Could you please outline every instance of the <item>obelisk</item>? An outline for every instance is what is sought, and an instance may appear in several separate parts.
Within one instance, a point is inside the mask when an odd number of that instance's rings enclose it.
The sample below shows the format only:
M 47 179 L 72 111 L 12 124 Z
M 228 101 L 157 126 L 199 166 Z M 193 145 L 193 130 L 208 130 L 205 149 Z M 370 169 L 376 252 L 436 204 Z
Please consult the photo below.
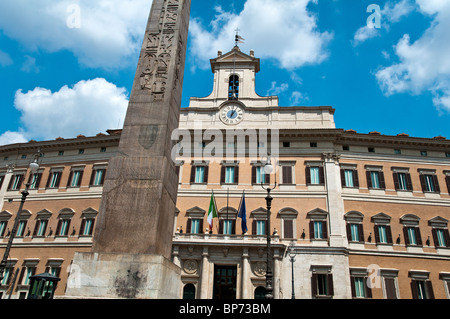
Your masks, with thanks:
M 102 200 L 97 220 L 91 253 L 76 253 L 68 283 L 67 296 L 89 298 L 178 298 L 180 291 L 180 269 L 170 261 L 171 255 L 174 217 L 176 206 L 178 180 L 171 154 L 173 144 L 171 137 L 173 130 L 178 129 L 188 32 L 191 0 L 153 0 L 152 6 L 138 63 L 117 155 L 110 160 L 103 188 Z

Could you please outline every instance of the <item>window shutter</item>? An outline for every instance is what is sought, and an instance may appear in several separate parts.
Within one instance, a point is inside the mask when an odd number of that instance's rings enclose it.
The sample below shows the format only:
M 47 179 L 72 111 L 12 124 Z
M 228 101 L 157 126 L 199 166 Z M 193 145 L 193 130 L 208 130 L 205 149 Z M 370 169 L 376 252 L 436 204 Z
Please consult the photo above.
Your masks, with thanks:
M 292 184 L 292 167 L 290 166 L 282 166 L 282 172 L 283 184 Z
M 96 172 L 96 171 L 93 167 L 91 174 L 90 181 L 89 185 L 92 186 L 94 184 L 94 180 Z
M 219 221 L 219 234 L 223 234 L 224 232 L 224 221 L 225 220 L 221 219 Z
M 353 171 L 353 177 L 354 187 L 359 188 L 359 179 L 358 172 L 355 168 Z
M 436 228 L 432 228 L 432 235 L 435 246 L 435 248 L 439 247 L 438 237 L 437 236 L 437 232 Z M 448 243 L 447 244 L 448 246 Z
M 106 176 L 106 169 L 102 169 L 101 186 L 102 184 L 103 186 Z
M 223 184 L 225 183 L 226 168 L 223 164 L 221 167 L 220 183 Z
M 366 171 L 367 186 L 369 189 L 372 188 L 372 183 L 370 171 Z
M 234 176 L 234 182 L 235 184 L 239 184 L 239 166 L 237 166 L 239 165 L 235 166 L 234 171 L 235 169 Z
M 368 280 L 368 277 L 364 277 L 365 297 L 371 299 L 372 299 L 373 295 L 372 297 L 372 288 L 368 285 L 366 284 Z
M 62 172 L 57 172 L 56 175 L 57 173 L 57 178 L 55 187 L 59 187 L 61 179 Z
M 71 219 L 68 219 L 67 228 L 66 229 L 66 233 L 63 235 L 68 236 L 69 234 L 70 227 L 71 221 Z
M 404 226 L 403 229 L 405 244 L 406 246 L 410 245 L 410 243 L 408 233 L 408 228 Z
M 186 232 L 188 234 L 192 233 L 191 232 L 192 219 L 190 217 L 187 221 Z
M 289 219 L 285 219 L 284 222 L 284 238 L 294 238 L 293 233 L 293 220 Z
M 351 228 L 351 224 L 347 223 L 346 225 L 347 237 L 348 241 L 350 242 L 352 241 Z M 352 276 L 351 278 L 353 278 Z
M 326 221 L 322 221 L 322 227 L 323 237 L 324 239 L 328 239 L 328 234 L 327 223 Z
M 423 192 L 426 192 L 427 191 L 426 187 L 425 176 L 422 174 L 419 175 L 422 189 Z
M 328 288 L 327 295 L 332 296 L 334 296 L 334 291 L 333 280 L 333 276 L 332 274 L 328 274 L 327 277 Z
M 424 283 L 426 283 L 427 291 L 427 299 L 435 299 L 434 293 L 431 280 L 428 280 Z
M 202 234 L 204 233 L 203 227 L 204 227 L 203 223 L 203 219 L 200 219 L 199 224 L 199 233 Z
M 26 268 L 24 265 L 21 270 L 18 282 L 19 285 L 21 285 L 23 280 L 24 275 Z M 13 275 L 11 272 L 10 277 Z
M 417 299 L 419 298 L 418 295 L 418 289 L 416 280 L 411 280 L 411 285 L 410 283 L 411 287 L 412 297 L 413 299 Z
M 236 220 L 232 220 L 231 223 L 231 234 L 234 235 L 236 234 Z
M 84 171 L 80 171 L 79 178 L 77 183 L 77 187 L 80 187 L 81 185 L 82 180 Z
M 420 229 L 419 227 L 415 227 L 415 231 L 417 244 L 419 246 L 423 246 L 421 235 Z
M 345 177 L 345 170 L 341 168 L 340 172 L 341 174 L 341 183 L 342 187 L 345 187 L 346 186 Z
M 440 193 L 440 186 L 439 184 L 437 175 L 432 175 L 433 177 L 433 181 L 435 189 L 436 194 L 437 193 Z
M 252 235 L 256 235 L 257 233 L 257 224 L 256 220 L 253 220 L 252 223 Z
M 27 183 L 30 184 L 31 184 L 32 180 L 32 178 L 34 174 L 30 172 L 30 174 L 29 174 Z
M 194 165 L 192 166 L 191 167 L 190 181 L 191 185 L 193 183 L 195 183 L 196 165 L 195 167 Z
M 400 189 L 399 180 L 398 173 L 393 173 L 393 178 L 394 182 L 395 190 L 399 190 Z
M 265 184 L 270 184 L 270 174 L 266 174 L 266 172 L 264 176 L 265 176 Z
M 312 296 L 315 297 L 317 296 L 318 282 L 318 278 L 317 274 L 313 273 L 311 279 L 311 286 Z
M 374 227 L 375 240 L 377 244 L 378 243 L 380 242 L 379 231 L 379 227 L 380 226 L 376 225 Z
M 393 243 L 392 236 L 391 226 L 390 225 L 386 225 L 386 231 L 387 241 L 390 245 L 391 244 Z
M 444 233 L 446 244 L 447 247 L 450 248 L 450 236 L 449 231 L 448 229 L 444 229 Z
M 358 225 L 359 241 L 362 242 L 364 242 L 365 241 L 364 236 L 364 228 L 362 223 L 360 224 L 358 224 Z
M 208 183 L 209 167 L 210 166 L 205 166 L 204 169 L 204 178 L 203 183 L 207 183 L 206 184 Z
M 319 168 L 319 184 L 324 185 L 325 183 L 324 172 L 324 168 L 325 167 L 321 166 Z
M 310 169 L 311 169 L 308 165 L 305 170 L 306 185 L 310 185 L 311 183 L 311 173 Z
M 33 236 L 36 236 L 39 226 L 41 222 L 40 220 L 37 220 L 35 224 L 35 226 L 33 232 Z
M 253 165 L 252 168 L 251 179 L 252 177 L 252 184 L 256 184 L 256 166 Z
M 60 218 L 58 221 L 57 228 L 55 234 L 55 236 L 60 235 L 60 231 L 62 223 L 62 221 Z
M 6 189 L 11 190 L 15 176 L 16 175 L 12 175 L 9 182 L 8 187 L 8 188 Z
M 385 284 L 386 295 L 386 299 L 397 299 L 397 297 L 395 289 L 395 279 L 393 278 L 384 278 Z
M 385 189 L 386 188 L 385 183 L 385 181 L 384 172 L 382 171 L 379 172 L 380 183 L 380 187 L 381 189 Z
M 409 191 L 413 191 L 413 187 L 412 183 L 411 176 L 408 172 L 406 175 L 407 188 Z
M 42 173 L 37 173 L 37 177 L 35 185 L 36 190 L 37 189 L 39 189 L 41 179 L 42 175 Z
M 310 237 L 311 241 L 313 239 L 315 239 L 314 228 L 314 223 L 311 219 L 309 226 L 310 230 Z
M 84 230 L 86 222 L 86 219 L 84 218 L 83 217 L 79 231 L 79 235 L 84 235 Z
M 449 195 L 450 193 L 450 175 L 446 176 L 445 181 L 446 179 L 447 188 Z
M 351 290 L 352 298 L 355 298 L 356 296 L 355 280 L 355 277 L 351 276 L 350 278 L 351 282 L 350 281 L 351 285 Z
M 180 167 L 181 166 L 177 165 L 175 167 L 175 172 L 177 176 L 178 177 L 179 177 L 180 171 Z
M 71 186 L 71 184 L 74 172 L 72 171 L 70 171 L 69 177 L 67 183 L 67 187 Z

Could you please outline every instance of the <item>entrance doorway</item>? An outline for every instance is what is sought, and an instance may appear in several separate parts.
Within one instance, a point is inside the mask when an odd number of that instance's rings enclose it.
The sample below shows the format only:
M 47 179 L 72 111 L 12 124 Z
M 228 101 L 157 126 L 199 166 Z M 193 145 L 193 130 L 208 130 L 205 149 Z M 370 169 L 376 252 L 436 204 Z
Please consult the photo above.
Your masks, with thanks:
M 236 299 L 237 266 L 228 266 L 214 265 L 214 280 L 213 299 L 225 300 L 228 299 Z

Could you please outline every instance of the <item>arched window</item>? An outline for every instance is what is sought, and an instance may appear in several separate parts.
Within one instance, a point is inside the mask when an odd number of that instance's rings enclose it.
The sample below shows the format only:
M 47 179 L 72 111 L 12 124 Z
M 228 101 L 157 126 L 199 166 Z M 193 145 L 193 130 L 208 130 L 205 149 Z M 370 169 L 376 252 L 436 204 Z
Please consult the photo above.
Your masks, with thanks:
M 184 286 L 183 291 L 183 299 L 191 300 L 195 299 L 195 295 L 196 289 L 194 285 L 192 284 L 188 284 Z
M 237 100 L 239 96 L 239 76 L 237 75 L 231 75 L 229 79 L 229 100 Z
M 265 287 L 259 286 L 255 289 L 254 295 L 254 299 L 265 299 L 266 291 Z

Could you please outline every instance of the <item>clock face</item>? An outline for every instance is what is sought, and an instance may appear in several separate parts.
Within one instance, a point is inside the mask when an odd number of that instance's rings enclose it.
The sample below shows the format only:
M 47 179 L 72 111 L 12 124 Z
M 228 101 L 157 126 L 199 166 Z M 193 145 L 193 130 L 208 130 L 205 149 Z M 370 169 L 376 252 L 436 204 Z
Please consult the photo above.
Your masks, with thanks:
M 239 123 L 243 120 L 244 114 L 244 110 L 240 105 L 234 104 L 229 104 L 227 105 L 221 109 L 220 114 L 220 118 L 223 123 L 230 125 L 234 125 Z

